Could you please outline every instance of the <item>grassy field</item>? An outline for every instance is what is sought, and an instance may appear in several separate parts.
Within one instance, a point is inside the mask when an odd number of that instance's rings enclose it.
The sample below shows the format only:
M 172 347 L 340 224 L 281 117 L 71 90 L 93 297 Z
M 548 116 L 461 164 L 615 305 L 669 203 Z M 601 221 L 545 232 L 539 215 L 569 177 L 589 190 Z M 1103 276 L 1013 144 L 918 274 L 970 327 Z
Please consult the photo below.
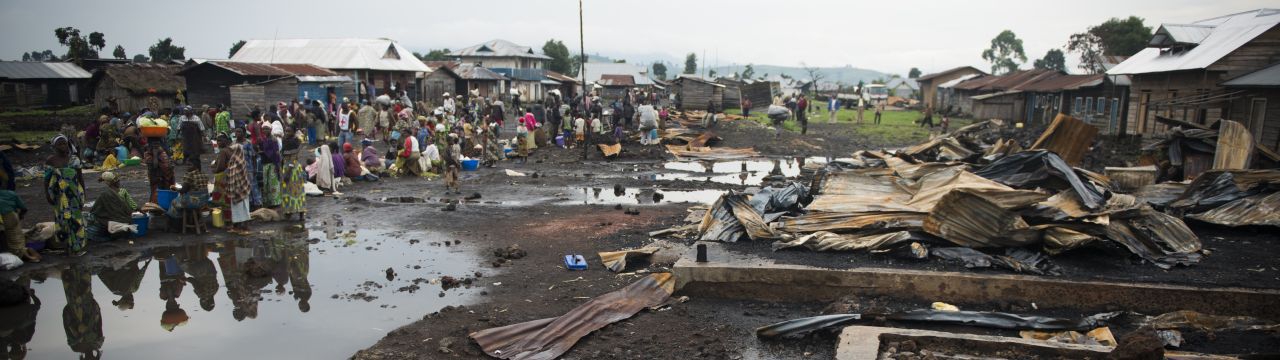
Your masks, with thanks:
M 886 143 L 907 143 L 926 140 L 929 136 L 929 129 L 920 127 L 918 121 L 923 118 L 920 112 L 914 110 L 890 111 L 883 112 L 880 124 L 873 124 L 874 110 L 869 109 L 864 111 L 862 124 L 856 124 L 857 110 L 843 109 L 837 110 L 837 123 L 848 123 L 858 133 L 879 139 Z M 819 111 L 808 114 L 810 124 L 821 123 L 827 123 L 829 116 L 825 102 L 816 102 Z M 757 112 L 750 115 L 749 119 L 770 127 L 771 122 L 763 112 Z M 955 129 L 972 123 L 973 119 L 957 118 L 952 118 L 949 129 Z M 793 119 L 785 122 L 782 127 L 787 131 L 799 132 L 801 128 L 797 121 Z M 728 113 L 741 115 L 740 109 L 730 109 Z M 941 117 L 935 116 L 934 121 L 935 125 L 939 124 Z
M 57 134 L 57 131 L 15 131 L 7 124 L 0 124 L 0 143 L 8 143 L 11 139 L 21 143 L 32 143 L 41 144 L 49 141 L 53 136 Z

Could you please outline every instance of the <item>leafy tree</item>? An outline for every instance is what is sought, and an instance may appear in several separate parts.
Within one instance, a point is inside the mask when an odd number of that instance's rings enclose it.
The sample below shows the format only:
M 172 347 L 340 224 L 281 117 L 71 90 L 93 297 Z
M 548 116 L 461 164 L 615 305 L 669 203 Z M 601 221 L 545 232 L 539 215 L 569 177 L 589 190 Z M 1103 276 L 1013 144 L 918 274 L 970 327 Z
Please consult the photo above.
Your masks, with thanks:
M 23 54 L 22 61 L 27 62 L 28 62 L 32 61 L 32 57 L 30 52 L 27 52 Z
M 1036 59 L 1033 64 L 1035 69 L 1046 69 L 1066 72 L 1065 63 L 1065 57 L 1063 52 L 1059 49 L 1050 49 L 1044 56 L 1042 59 Z
M 113 57 L 116 59 L 126 59 L 127 55 L 124 48 L 120 45 L 117 45 L 114 50 L 113 53 Z
M 67 52 L 62 59 L 82 65 L 84 59 L 98 59 L 98 52 L 94 50 L 100 43 L 105 47 L 104 37 L 101 33 L 95 32 L 91 34 L 89 40 L 80 35 L 80 30 L 72 27 L 64 27 L 55 29 L 55 35 L 58 39 L 60 44 L 67 47 Z
M 1010 30 L 1004 30 L 991 40 L 991 46 L 982 52 L 982 58 L 992 63 L 992 74 L 1003 74 L 1018 70 L 1019 65 L 1027 60 L 1023 48 L 1023 42 Z
M 751 64 L 747 64 L 741 74 L 740 80 L 741 79 L 748 79 L 752 78 L 755 74 L 754 72 L 753 65 Z
M 96 49 L 97 52 L 101 52 L 106 46 L 105 39 L 105 35 L 100 32 L 92 32 L 89 36 L 89 44 Z
M 1096 26 L 1091 26 L 1084 32 L 1071 35 L 1067 44 L 1067 51 L 1079 54 L 1080 60 L 1080 68 L 1090 73 L 1100 73 L 1104 71 L 1101 62 L 1101 56 L 1130 56 L 1145 48 L 1152 35 L 1152 28 L 1144 25 L 1144 19 L 1135 16 L 1131 16 L 1125 19 L 1112 18 Z
M 717 74 L 715 70 L 713 69 L 708 71 L 708 78 L 714 78 Z
M 567 47 L 561 40 L 550 39 L 543 45 L 542 50 L 543 54 L 551 58 L 547 63 L 547 69 L 564 74 L 570 73 L 572 69 L 571 60 L 571 55 Z
M 653 75 L 657 77 L 662 80 L 665 80 L 667 76 L 667 67 L 663 63 L 659 62 L 653 62 L 652 67 Z
M 233 44 L 229 50 L 229 53 L 228 58 L 232 57 L 246 44 L 246 40 L 239 40 Z
M 149 61 L 151 60 L 147 57 L 141 54 L 136 54 L 132 59 L 133 62 L 138 63 L 144 63 Z
M 149 48 L 149 52 L 151 61 L 159 63 L 185 59 L 185 47 L 175 46 L 171 38 L 166 38 L 161 40 L 160 40 Z
M 912 67 L 909 72 L 908 74 L 908 78 L 914 79 L 919 77 L 922 75 L 921 71 L 917 68 L 916 67 Z
M 417 58 L 422 61 L 444 61 L 449 59 L 448 53 L 450 52 L 448 48 L 444 49 L 435 49 L 431 50 L 427 53 L 413 52 L 413 55 Z
M 691 52 L 687 54 L 685 61 L 685 65 L 683 73 L 686 74 L 695 74 L 697 71 L 697 55 Z
M 49 61 L 54 61 L 58 60 L 58 56 L 54 54 L 52 50 L 46 50 L 42 51 L 33 51 L 23 54 L 22 61 L 32 61 L 36 62 Z

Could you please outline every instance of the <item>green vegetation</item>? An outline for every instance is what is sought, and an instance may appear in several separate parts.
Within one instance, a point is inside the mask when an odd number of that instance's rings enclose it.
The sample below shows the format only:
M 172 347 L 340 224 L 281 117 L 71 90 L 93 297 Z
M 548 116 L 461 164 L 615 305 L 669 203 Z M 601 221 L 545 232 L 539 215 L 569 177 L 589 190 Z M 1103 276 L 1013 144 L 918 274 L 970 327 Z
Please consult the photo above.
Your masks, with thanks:
M 923 117 L 920 111 L 911 110 L 893 111 L 885 111 L 882 115 L 881 124 L 874 124 L 874 109 L 868 109 L 864 111 L 864 120 L 862 124 L 856 124 L 857 111 L 853 109 L 847 109 L 841 108 L 837 113 L 837 122 L 851 125 L 857 133 L 876 139 L 883 143 L 894 144 L 908 144 L 923 141 L 929 139 L 929 129 L 920 127 L 918 121 Z M 826 109 L 826 102 L 814 101 L 819 110 L 809 115 L 810 124 L 827 123 L 828 113 Z M 761 110 L 753 113 L 748 119 L 766 126 L 772 126 L 771 122 Z M 974 119 L 960 118 L 952 118 L 949 130 L 953 130 L 972 123 Z M 785 122 L 782 127 L 787 131 L 800 132 L 800 125 L 793 119 Z M 741 115 L 741 109 L 730 109 L 725 112 L 729 114 Z M 935 116 L 934 121 L 935 125 L 940 124 L 941 116 Z
M 90 116 L 95 114 L 96 110 L 92 104 L 84 105 L 66 108 L 58 110 L 32 110 L 9 112 L 0 112 L 0 118 L 11 117 L 46 116 L 52 116 L 56 115 L 65 116 Z
M 57 131 L 14 131 L 9 124 L 0 124 L 0 138 L 0 143 L 10 143 L 10 139 L 20 143 L 44 144 L 57 134 Z

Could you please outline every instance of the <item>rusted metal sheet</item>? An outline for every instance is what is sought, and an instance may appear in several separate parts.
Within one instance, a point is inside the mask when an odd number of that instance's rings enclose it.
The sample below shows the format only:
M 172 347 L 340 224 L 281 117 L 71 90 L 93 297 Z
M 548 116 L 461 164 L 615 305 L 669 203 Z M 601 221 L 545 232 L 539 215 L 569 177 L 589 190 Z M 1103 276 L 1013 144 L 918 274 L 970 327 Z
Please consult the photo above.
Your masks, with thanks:
M 1016 213 L 1002 208 L 994 202 L 967 189 L 958 189 L 948 193 L 941 198 L 925 220 L 923 228 L 927 232 L 960 246 L 975 248 L 1020 246 L 1027 245 L 1029 241 L 1022 241 L 1012 238 L 1013 233 L 1028 228 L 1028 224 Z
M 888 195 L 904 194 L 910 197 L 911 193 L 891 179 L 891 173 L 887 171 L 871 171 L 852 171 L 832 173 L 826 175 L 823 179 L 820 193 L 826 195 L 869 195 L 873 194 Z
M 1120 244 L 1133 253 L 1159 267 L 1167 269 L 1177 265 L 1189 265 L 1199 262 L 1201 243 L 1197 236 L 1179 219 L 1170 215 L 1155 211 L 1148 206 L 1143 206 L 1136 209 L 1116 213 L 1112 215 L 1105 232 L 1107 238 Z
M 1188 185 L 1183 183 L 1173 182 L 1166 182 L 1144 186 L 1138 189 L 1132 194 L 1140 201 L 1145 202 L 1156 208 L 1163 208 L 1167 206 L 1186 191 Z
M 842 213 L 813 213 L 791 218 L 783 218 L 777 222 L 777 230 L 795 233 L 804 233 L 820 231 L 831 231 L 836 232 L 869 229 L 920 229 L 928 213 L 912 211 L 885 211 L 883 212 Z
M 916 211 L 919 210 L 906 204 L 911 200 L 911 195 L 904 193 L 884 194 L 870 193 L 865 195 L 821 195 L 815 196 L 813 201 L 806 209 L 810 211 L 821 212 L 853 213 L 858 212 L 891 211 Z
M 778 238 L 779 234 L 771 228 L 759 212 L 747 200 L 746 195 L 731 193 L 720 197 L 705 214 L 699 228 L 699 239 L 705 241 L 737 242 L 745 233 L 751 240 L 772 239 Z
M 668 273 L 659 273 L 647 276 L 621 289 L 597 297 L 558 317 L 532 321 L 477 331 L 469 335 L 488 355 L 500 359 L 523 360 L 548 360 L 557 358 L 565 353 L 584 336 L 608 325 L 631 317 L 641 310 L 663 303 L 674 291 L 674 278 Z
M 1079 165 L 1083 159 L 1085 153 L 1091 146 L 1098 132 L 1098 128 L 1078 119 L 1065 114 L 1059 113 L 1048 127 L 1031 147 L 1031 149 L 1043 149 L 1051 151 L 1057 154 L 1070 165 Z
M 997 202 L 1001 208 L 1010 209 L 1030 205 L 1044 200 L 1050 196 L 1046 194 L 1028 190 L 1016 190 L 1007 186 L 960 169 L 955 169 L 936 172 L 923 177 L 917 182 L 919 189 L 906 205 L 927 212 L 932 210 L 940 199 L 949 192 L 959 189 L 969 189 L 983 194 L 985 198 Z
M 814 251 L 848 251 L 881 250 L 916 238 L 908 231 L 898 231 L 874 234 L 858 234 L 844 235 L 823 231 L 819 231 L 788 241 L 779 241 L 772 244 L 774 250 L 798 247 L 805 247 Z
M 754 149 L 748 148 L 737 149 L 735 148 L 721 148 L 697 147 L 666 145 L 668 151 L 679 160 L 701 159 L 702 160 L 717 160 L 740 159 L 759 155 Z
M 651 256 L 659 250 L 658 248 L 649 247 L 640 249 L 609 252 L 599 252 L 598 254 L 604 266 L 609 270 L 613 272 L 621 272 L 626 269 L 628 258 L 635 258 Z
M 1269 194 L 1259 194 L 1235 200 L 1219 207 L 1202 213 L 1189 215 L 1193 219 L 1220 225 L 1231 226 L 1255 225 L 1280 226 L 1280 192 L 1273 192 Z
M 1232 169 L 1246 169 L 1249 165 L 1254 146 L 1253 136 L 1245 126 L 1238 122 L 1230 120 L 1221 120 L 1217 142 L 1217 147 L 1214 156 L 1213 169 L 1217 170 Z

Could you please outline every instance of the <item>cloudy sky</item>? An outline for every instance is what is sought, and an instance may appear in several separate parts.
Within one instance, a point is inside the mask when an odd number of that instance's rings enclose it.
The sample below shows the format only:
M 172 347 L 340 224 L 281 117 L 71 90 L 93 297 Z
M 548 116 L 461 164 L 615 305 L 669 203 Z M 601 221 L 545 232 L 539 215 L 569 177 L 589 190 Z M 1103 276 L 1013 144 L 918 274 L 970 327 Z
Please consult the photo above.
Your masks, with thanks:
M 979 53 L 1003 29 L 1013 30 L 1023 41 L 1029 61 L 1065 44 L 1069 35 L 1112 17 L 1141 16 L 1153 27 L 1161 23 L 1180 23 L 1278 4 L 1260 0 L 1141 0 L 1015 1 L 993 0 L 961 1 L 867 1 L 659 0 L 641 1 L 585 0 L 586 52 L 624 58 L 681 59 L 687 53 L 705 54 L 709 65 L 755 64 L 829 66 L 851 66 L 903 74 L 913 66 L 929 72 L 966 64 L 987 68 Z M 538 48 L 549 38 L 565 40 L 573 53 L 578 51 L 578 0 L 502 1 L 430 1 L 232 0 L 159 2 L 136 0 L 0 0 L 0 59 L 18 60 L 25 51 L 51 49 L 62 55 L 52 29 L 63 26 L 105 33 L 108 44 L 105 56 L 119 43 L 132 55 L 142 53 L 159 38 L 170 37 L 187 49 L 187 57 L 226 58 L 231 44 L 239 39 L 371 37 L 393 38 L 416 52 L 436 48 L 460 48 L 498 37 Z

